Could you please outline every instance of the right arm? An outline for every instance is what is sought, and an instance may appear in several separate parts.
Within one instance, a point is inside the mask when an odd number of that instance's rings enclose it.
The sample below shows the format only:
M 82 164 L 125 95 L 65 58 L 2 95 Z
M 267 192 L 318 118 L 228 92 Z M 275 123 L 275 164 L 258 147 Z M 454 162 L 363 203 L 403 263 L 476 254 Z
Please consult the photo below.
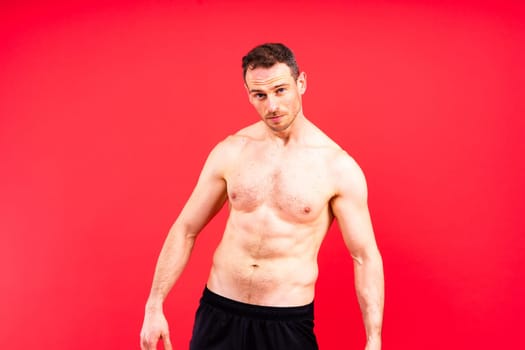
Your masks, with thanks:
M 141 332 L 141 349 L 146 350 L 156 349 L 158 339 L 162 337 L 166 349 L 171 349 L 167 322 L 162 311 L 163 302 L 171 289 L 180 276 L 188 261 L 197 236 L 204 227 L 221 208 L 227 199 L 226 184 L 224 178 L 224 165 L 227 159 L 226 140 L 217 145 L 208 157 L 200 175 L 196 186 L 183 209 L 168 233 L 157 262 L 150 294 L 147 301 L 143 326 Z

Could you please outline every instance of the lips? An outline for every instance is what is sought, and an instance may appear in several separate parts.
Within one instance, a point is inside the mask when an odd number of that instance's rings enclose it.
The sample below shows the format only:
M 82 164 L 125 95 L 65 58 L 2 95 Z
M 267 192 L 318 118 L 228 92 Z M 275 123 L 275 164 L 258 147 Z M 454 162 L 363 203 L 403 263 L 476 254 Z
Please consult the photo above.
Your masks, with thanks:
M 273 122 L 275 123 L 279 122 L 282 118 L 283 116 L 281 115 L 277 115 L 279 116 L 271 116 L 266 119 L 268 119 Z

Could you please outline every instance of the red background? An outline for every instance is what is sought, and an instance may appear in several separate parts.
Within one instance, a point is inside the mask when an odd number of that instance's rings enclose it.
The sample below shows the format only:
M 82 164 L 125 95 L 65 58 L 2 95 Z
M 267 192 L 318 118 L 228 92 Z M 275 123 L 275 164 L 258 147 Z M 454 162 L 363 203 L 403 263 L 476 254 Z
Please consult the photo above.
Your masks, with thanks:
M 110 2 L 20 1 L 0 5 L 0 349 L 137 349 L 144 305 L 159 251 L 166 233 L 191 191 L 208 151 L 222 138 L 259 118 L 244 96 L 239 58 L 252 47 L 265 41 L 281 41 L 293 48 L 310 84 L 304 99 L 305 114 L 358 160 L 368 177 L 372 217 L 386 272 L 384 349 L 513 349 L 522 344 L 524 243 L 525 59 L 525 13 L 520 1 L 358 1 L 280 1 L 158 1 Z M 351 261 L 335 224 L 322 245 L 316 303 L 316 327 L 321 349 L 363 349 L 364 331 L 353 288 Z M 224 211 L 201 234 L 188 268 L 166 302 L 166 311 L 176 349 L 187 349 L 194 312 L 208 273 L 211 256 L 224 226 Z

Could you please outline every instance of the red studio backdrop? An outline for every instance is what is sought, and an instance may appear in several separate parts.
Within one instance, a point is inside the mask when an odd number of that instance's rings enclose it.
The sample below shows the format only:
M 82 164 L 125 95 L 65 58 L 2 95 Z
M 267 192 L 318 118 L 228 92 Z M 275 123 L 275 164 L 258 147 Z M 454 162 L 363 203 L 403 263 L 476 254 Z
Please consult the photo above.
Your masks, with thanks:
M 307 116 L 359 161 L 368 178 L 370 208 L 386 272 L 386 301 L 383 338 L 385 349 L 517 349 L 523 342 L 524 285 L 525 111 L 525 11 L 520 1 L 278 1 L 151 1 L 13 1 L 0 4 L 0 349 L 138 349 L 145 300 L 148 295 L 156 259 L 166 234 L 193 187 L 208 152 L 219 140 L 258 119 L 243 90 L 240 59 L 251 47 L 266 41 L 284 42 L 294 50 L 309 82 L 303 105 Z M 321 249 L 316 301 L 316 329 L 321 349 L 364 349 L 365 334 L 353 287 L 352 262 L 334 223 Z M 187 349 L 194 314 L 227 213 L 225 209 L 203 230 L 186 271 L 164 305 L 176 349 Z

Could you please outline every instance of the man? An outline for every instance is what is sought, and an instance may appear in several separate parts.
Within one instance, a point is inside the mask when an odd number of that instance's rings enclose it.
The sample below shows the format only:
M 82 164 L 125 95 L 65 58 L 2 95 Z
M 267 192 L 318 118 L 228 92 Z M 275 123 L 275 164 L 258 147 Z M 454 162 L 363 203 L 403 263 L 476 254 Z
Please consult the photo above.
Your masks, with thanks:
M 346 245 L 354 261 L 355 285 L 367 335 L 366 350 L 380 350 L 384 294 L 382 260 L 376 244 L 367 205 L 367 190 L 364 175 L 354 160 L 304 116 L 302 109 L 302 96 L 306 89 L 306 75 L 298 69 L 293 53 L 282 44 L 265 44 L 252 49 L 242 60 L 245 85 L 249 98 L 262 120 L 243 129 L 219 143 L 211 152 L 203 168 L 195 189 L 169 232 L 159 257 L 141 331 L 141 345 L 143 350 L 155 349 L 159 339 L 163 340 L 166 349 L 172 349 L 166 320 L 162 310 L 163 301 L 185 267 L 199 232 L 228 200 L 230 212 L 222 239 L 215 252 L 209 277 L 196 316 L 190 349 L 305 350 L 318 348 L 313 329 L 313 304 L 315 285 L 318 273 L 317 256 L 322 241 L 334 218 L 338 221 Z

